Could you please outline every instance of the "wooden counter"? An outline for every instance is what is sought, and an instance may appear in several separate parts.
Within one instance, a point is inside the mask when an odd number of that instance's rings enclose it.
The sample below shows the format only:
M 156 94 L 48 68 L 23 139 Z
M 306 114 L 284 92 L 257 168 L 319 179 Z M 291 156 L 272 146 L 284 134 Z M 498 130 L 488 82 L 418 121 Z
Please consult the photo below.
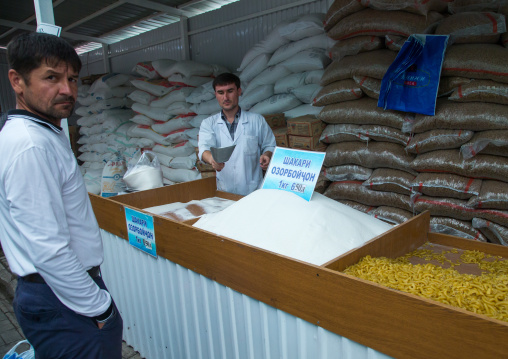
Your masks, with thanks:
M 187 222 L 177 222 L 153 214 L 158 255 L 246 295 L 385 354 L 398 358 L 499 358 L 508 356 L 508 323 L 492 319 L 410 294 L 397 291 L 341 273 L 342 269 L 367 254 L 376 255 L 399 256 L 415 249 L 427 241 L 467 249 L 474 249 L 508 258 L 508 248 L 496 245 L 477 242 L 451 236 L 428 233 L 430 215 L 423 213 L 375 238 L 360 248 L 349 252 L 322 266 L 317 266 L 286 257 L 193 227 Z M 93 206 L 100 228 L 126 240 L 127 234 L 124 207 L 139 209 L 176 202 L 184 202 L 217 196 L 237 200 L 242 197 L 215 190 L 215 177 L 146 191 L 107 198 L 90 195 Z

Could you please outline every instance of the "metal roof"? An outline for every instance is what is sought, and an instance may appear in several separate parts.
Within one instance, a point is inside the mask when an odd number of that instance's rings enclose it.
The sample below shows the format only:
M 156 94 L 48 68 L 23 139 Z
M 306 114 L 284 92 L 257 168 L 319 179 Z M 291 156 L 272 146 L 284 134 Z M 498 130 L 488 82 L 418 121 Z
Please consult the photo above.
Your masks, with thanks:
M 76 49 L 79 54 L 101 47 L 103 43 L 111 44 L 178 21 L 183 18 L 188 18 L 217 9 L 222 6 L 240 0 L 85 0 L 53 0 L 53 7 L 55 25 L 62 27 L 61 37 L 67 39 Z M 14 36 L 20 33 L 28 31 L 35 31 L 37 24 L 35 11 L 34 0 L 0 0 L 0 47 L 5 47 Z

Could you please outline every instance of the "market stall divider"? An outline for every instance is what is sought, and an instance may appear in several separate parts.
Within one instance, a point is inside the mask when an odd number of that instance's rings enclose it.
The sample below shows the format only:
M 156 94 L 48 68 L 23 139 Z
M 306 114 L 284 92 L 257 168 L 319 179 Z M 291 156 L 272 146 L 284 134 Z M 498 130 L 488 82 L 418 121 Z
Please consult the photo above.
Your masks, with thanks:
M 351 358 L 379 358 L 384 354 L 399 358 L 429 358 L 436 357 L 459 358 L 501 357 L 508 352 L 508 327 L 506 323 L 375 284 L 334 271 L 341 258 L 321 266 L 311 265 L 193 227 L 189 224 L 153 215 L 158 259 L 151 257 L 128 245 L 124 207 L 138 210 L 168 203 L 185 202 L 218 196 L 233 199 L 230 194 L 216 191 L 215 179 L 211 178 L 162 188 L 109 198 L 90 195 L 93 207 L 103 234 L 105 249 L 104 275 L 125 319 L 125 335 L 133 346 L 149 359 L 161 357 L 279 357 L 292 350 L 324 358 L 341 356 L 343 350 L 351 354 Z M 442 235 L 428 233 L 429 213 L 425 212 L 375 238 L 366 245 L 396 256 L 429 240 L 438 241 L 508 257 L 508 248 Z M 149 310 L 156 316 L 149 319 Z M 352 256 L 348 252 L 341 257 Z

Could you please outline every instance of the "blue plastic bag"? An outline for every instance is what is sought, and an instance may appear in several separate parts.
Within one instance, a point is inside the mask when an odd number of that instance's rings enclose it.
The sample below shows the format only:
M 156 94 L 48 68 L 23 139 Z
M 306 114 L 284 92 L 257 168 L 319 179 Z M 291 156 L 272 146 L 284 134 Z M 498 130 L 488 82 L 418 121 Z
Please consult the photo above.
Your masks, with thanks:
M 434 116 L 437 96 L 443 61 L 449 35 L 419 35 L 411 35 L 402 47 L 393 63 L 389 67 L 383 78 L 377 107 Z
M 34 349 L 31 345 L 27 340 L 24 340 L 19 342 L 12 348 L 7 352 L 3 358 L 4 359 L 33 359 L 35 358 L 35 354 Z M 26 351 L 19 354 L 16 351 L 18 347 L 19 346 L 26 343 L 30 345 L 30 349 Z

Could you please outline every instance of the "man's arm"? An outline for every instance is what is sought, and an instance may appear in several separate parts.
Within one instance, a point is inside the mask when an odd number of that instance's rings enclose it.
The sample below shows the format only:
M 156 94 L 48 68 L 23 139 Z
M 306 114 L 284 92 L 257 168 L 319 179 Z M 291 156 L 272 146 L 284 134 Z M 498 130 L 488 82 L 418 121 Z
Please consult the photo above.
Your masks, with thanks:
M 29 258 L 17 259 L 31 263 L 64 305 L 79 314 L 93 318 L 107 312 L 111 304 L 111 296 L 107 291 L 101 290 L 88 274 L 69 244 L 71 240 L 64 205 L 62 200 L 61 187 L 62 180 L 58 165 L 45 150 L 38 148 L 32 148 L 19 155 L 10 168 L 5 185 L 10 207 L 10 213 L 19 231 L 22 241 L 18 245 L 23 247 L 23 251 Z
M 202 157 L 203 161 L 207 162 L 207 163 L 211 164 L 214 169 L 215 170 L 219 172 L 224 168 L 225 164 L 226 163 L 217 163 L 213 158 L 212 153 L 208 150 L 207 150 L 203 152 Z

